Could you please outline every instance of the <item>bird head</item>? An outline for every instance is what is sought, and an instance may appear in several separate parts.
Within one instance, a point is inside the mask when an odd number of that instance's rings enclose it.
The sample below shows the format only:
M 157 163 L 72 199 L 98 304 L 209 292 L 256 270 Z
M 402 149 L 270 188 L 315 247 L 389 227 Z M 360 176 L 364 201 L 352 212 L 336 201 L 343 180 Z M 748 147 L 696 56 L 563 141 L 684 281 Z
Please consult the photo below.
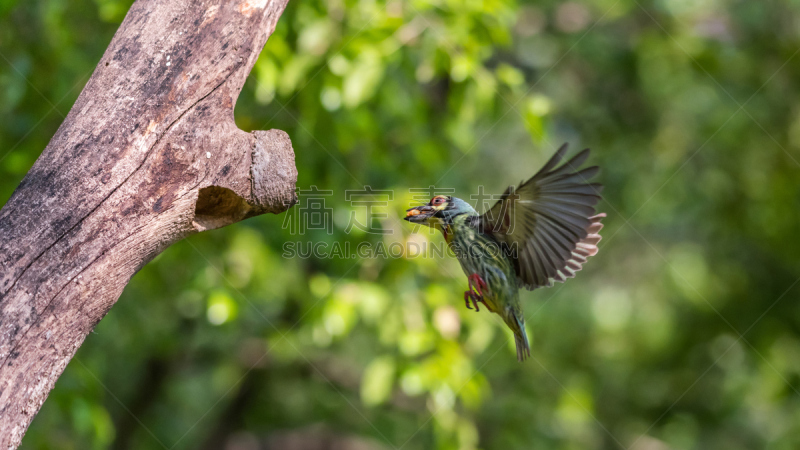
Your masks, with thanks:
M 408 209 L 405 219 L 411 223 L 427 225 L 434 228 L 438 225 L 447 225 L 451 223 L 455 217 L 464 214 L 478 214 L 465 200 L 450 196 L 439 195 L 432 198 L 427 204 L 413 208 Z

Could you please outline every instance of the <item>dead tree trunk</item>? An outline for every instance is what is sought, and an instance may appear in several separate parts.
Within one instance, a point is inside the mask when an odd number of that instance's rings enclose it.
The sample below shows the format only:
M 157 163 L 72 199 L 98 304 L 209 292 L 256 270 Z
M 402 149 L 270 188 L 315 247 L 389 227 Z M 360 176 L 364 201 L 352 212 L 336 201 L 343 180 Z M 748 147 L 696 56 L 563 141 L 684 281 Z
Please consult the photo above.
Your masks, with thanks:
M 15 448 L 56 381 L 84 339 L 117 300 L 128 280 L 144 265 L 171 244 L 191 234 L 223 226 L 261 213 L 280 213 L 293 204 L 297 172 L 291 143 L 285 132 L 274 130 L 249 133 L 236 129 L 232 111 L 243 84 L 288 0 L 138 0 L 132 7 L 67 118 L 0 213 L 0 448 Z

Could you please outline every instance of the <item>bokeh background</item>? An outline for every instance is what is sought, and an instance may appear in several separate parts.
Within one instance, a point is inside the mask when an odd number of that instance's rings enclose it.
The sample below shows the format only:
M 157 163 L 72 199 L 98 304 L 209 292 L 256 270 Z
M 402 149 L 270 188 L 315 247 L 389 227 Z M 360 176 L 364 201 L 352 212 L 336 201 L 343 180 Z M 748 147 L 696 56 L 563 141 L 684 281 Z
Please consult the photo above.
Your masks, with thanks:
M 330 190 L 319 209 L 333 230 L 290 227 L 303 216 L 264 216 L 192 237 L 169 248 L 133 278 L 118 303 L 85 342 L 56 385 L 22 443 L 26 449 L 615 449 L 792 449 L 800 447 L 800 263 L 800 103 L 800 1 L 669 0 L 306 0 L 291 2 L 256 65 L 236 106 L 236 121 L 244 130 L 278 128 L 289 132 L 296 151 L 300 190 Z M 574 281 L 523 295 L 534 357 L 517 364 L 509 335 L 496 316 L 465 310 L 462 297 L 467 282 L 453 257 L 284 257 L 285 244 L 442 242 L 440 237 L 413 230 L 399 218 L 415 197 L 410 188 L 450 188 L 466 199 L 481 187 L 493 194 L 531 174 L 564 142 L 594 149 L 592 162 L 601 165 L 605 199 L 598 208 L 608 213 L 601 249 Z M 92 72 L 131 3 L 118 0 L 4 0 L 0 2 L 0 202 L 5 202 L 56 130 Z M 394 192 L 369 211 L 345 192 L 366 187 Z

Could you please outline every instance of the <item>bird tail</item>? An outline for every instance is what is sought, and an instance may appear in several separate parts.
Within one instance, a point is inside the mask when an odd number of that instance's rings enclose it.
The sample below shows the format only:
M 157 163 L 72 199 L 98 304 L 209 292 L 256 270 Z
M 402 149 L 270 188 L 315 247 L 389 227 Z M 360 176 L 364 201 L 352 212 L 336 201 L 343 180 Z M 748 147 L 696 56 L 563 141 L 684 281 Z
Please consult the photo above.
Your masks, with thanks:
M 518 361 L 524 361 L 526 357 L 530 357 L 530 348 L 525 326 L 524 319 L 521 315 L 521 312 L 515 311 L 510 311 L 511 315 L 510 319 L 514 322 L 510 327 L 514 333 L 517 357 Z

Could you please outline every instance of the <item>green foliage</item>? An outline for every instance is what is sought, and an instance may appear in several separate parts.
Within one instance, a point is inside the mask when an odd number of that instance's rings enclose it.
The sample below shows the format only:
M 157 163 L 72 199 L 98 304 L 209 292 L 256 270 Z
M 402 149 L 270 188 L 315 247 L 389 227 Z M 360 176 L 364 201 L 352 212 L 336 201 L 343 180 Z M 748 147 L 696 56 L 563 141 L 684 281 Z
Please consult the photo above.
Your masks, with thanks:
M 331 189 L 333 235 L 314 229 L 292 234 L 284 216 L 266 216 L 191 237 L 169 249 L 135 276 L 116 306 L 87 339 L 24 438 L 24 448 L 196 448 L 222 441 L 232 448 L 252 448 L 256 441 L 279 448 L 328 439 L 371 448 L 503 449 L 644 448 L 791 449 L 800 445 L 800 307 L 797 303 L 800 147 L 798 2 L 651 1 L 380 0 L 291 2 L 256 64 L 236 107 L 236 121 L 243 130 L 277 128 L 288 131 L 296 150 L 300 189 Z M 492 194 L 529 175 L 563 142 L 594 148 L 593 161 L 602 166 L 606 200 L 599 207 L 609 214 L 600 253 L 573 282 L 523 295 L 534 357 L 524 365 L 515 362 L 512 339 L 497 317 L 462 307 L 466 281 L 453 257 L 284 258 L 285 243 L 398 244 L 441 242 L 441 237 L 411 230 L 399 217 L 413 200 L 408 188 L 451 187 L 466 199 L 482 184 Z M 105 49 L 130 1 L 41 0 L 29 2 L 0 1 L 0 199 L 6 200 L 52 136 Z M 372 210 L 374 221 L 344 193 L 364 186 L 395 191 L 392 200 Z M 352 218 L 393 233 L 376 235 L 349 225 Z

